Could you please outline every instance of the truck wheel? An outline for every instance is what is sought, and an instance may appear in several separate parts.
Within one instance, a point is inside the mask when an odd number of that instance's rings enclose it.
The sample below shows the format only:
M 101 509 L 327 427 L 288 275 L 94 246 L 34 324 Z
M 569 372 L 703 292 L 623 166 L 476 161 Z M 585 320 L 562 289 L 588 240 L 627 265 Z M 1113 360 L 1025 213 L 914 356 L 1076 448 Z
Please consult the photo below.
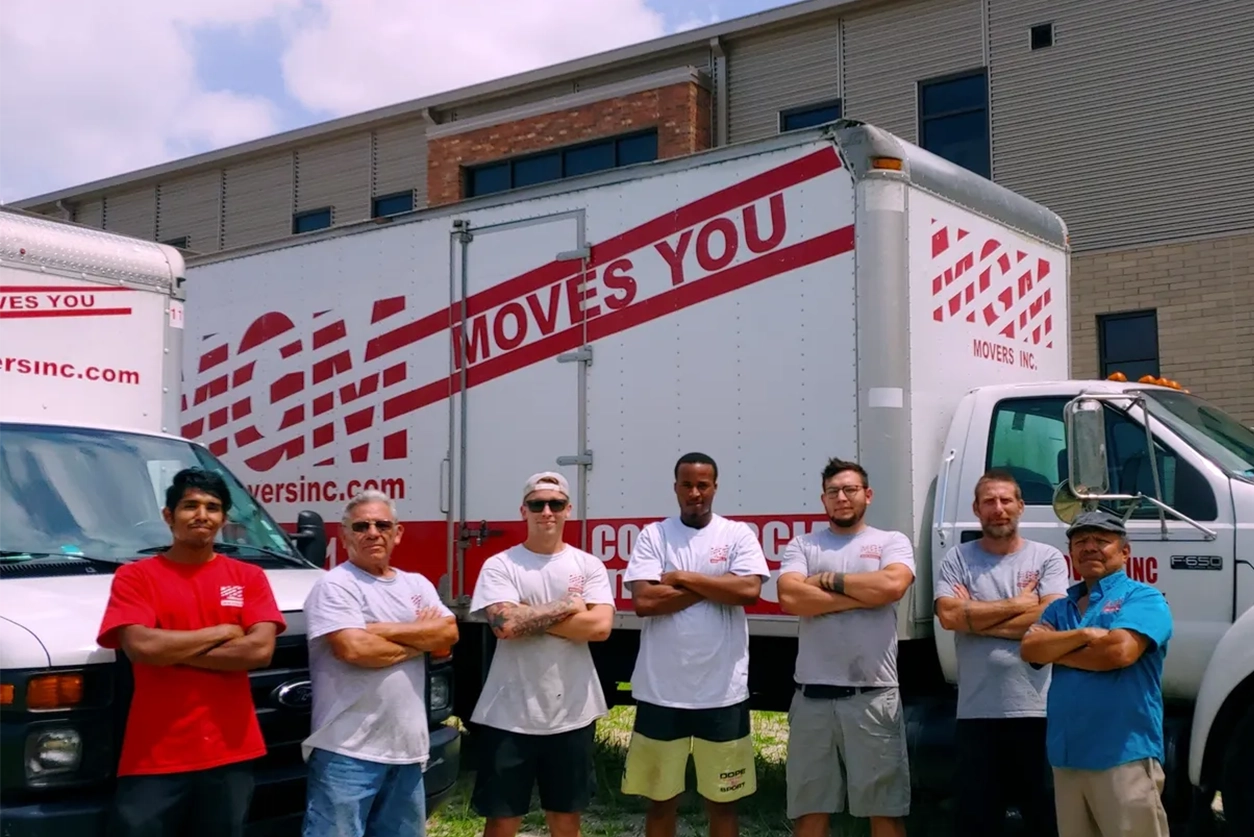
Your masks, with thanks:
M 1249 711 L 1236 727 L 1226 749 L 1218 788 L 1222 799 L 1225 833 L 1231 835 L 1254 835 L 1254 711 Z

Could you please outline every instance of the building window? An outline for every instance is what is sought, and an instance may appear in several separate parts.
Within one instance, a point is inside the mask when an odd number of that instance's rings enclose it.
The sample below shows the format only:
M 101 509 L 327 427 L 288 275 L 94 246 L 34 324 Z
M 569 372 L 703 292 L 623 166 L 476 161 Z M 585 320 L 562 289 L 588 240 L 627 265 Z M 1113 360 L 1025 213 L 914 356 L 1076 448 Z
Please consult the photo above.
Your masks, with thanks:
M 174 238 L 165 240 L 159 243 L 180 249 L 188 249 L 189 240 L 187 236 Z
M 842 114 L 840 99 L 827 102 L 808 105 L 784 110 L 779 113 L 779 132 L 785 132 L 808 128 L 828 123 L 840 119 Z
M 299 234 L 330 227 L 332 223 L 332 211 L 331 207 L 328 207 L 295 214 L 293 218 L 293 234 Z
M 1158 378 L 1160 373 L 1159 360 L 1157 319 L 1155 310 L 1141 311 L 1102 315 L 1098 317 L 1099 360 L 1102 378 L 1120 371 L 1130 381 L 1136 381 L 1147 374 Z
M 935 154 L 986 178 L 991 178 L 987 75 L 984 69 L 976 72 L 919 82 L 919 111 L 920 145 Z
M 412 211 L 414 207 L 414 199 L 413 190 L 387 195 L 374 198 L 372 204 L 372 217 L 376 218 L 394 215 Z
M 657 130 L 653 130 L 605 139 L 465 168 L 465 195 L 469 198 L 635 164 L 657 160 L 658 152 Z
M 1054 32 L 1052 23 L 1046 23 L 1035 25 L 1030 28 L 1030 49 L 1033 50 L 1048 48 L 1052 46 L 1054 42 Z

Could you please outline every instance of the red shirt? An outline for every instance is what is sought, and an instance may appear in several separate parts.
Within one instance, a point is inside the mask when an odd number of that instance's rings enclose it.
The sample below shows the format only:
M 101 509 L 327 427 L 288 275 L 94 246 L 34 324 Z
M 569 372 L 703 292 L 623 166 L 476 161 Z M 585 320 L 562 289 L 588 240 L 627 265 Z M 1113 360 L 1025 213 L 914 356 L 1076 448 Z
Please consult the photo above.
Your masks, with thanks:
M 259 757 L 267 752 L 256 716 L 247 671 L 215 671 L 184 665 L 154 666 L 132 661 L 134 689 L 117 775 L 156 774 L 200 770 Z M 191 631 L 226 623 L 237 624 L 246 632 L 258 622 L 276 622 L 281 632 L 287 627 L 262 568 L 215 553 L 214 559 L 200 566 L 177 564 L 160 555 L 121 566 L 113 577 L 110 597 L 96 641 L 105 648 L 118 649 L 118 629 L 129 624 L 168 630 Z

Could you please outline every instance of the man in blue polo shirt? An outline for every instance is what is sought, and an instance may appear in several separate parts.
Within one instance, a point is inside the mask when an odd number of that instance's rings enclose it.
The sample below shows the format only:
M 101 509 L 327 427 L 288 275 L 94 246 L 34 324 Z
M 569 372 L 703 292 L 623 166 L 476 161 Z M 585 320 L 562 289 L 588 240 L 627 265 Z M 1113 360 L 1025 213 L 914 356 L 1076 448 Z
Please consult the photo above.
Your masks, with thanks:
M 1052 682 L 1047 701 L 1047 753 L 1054 772 L 1059 837 L 1167 837 L 1169 831 L 1161 796 L 1164 779 L 1162 669 L 1173 622 L 1165 597 L 1152 586 L 1130 579 L 1124 570 L 1131 551 L 1122 519 L 1102 511 L 1080 514 L 1067 530 L 1071 560 L 1083 580 L 1069 589 L 1066 597 L 1052 603 L 1021 640 L 1021 658 L 1037 667 L 1052 663 Z

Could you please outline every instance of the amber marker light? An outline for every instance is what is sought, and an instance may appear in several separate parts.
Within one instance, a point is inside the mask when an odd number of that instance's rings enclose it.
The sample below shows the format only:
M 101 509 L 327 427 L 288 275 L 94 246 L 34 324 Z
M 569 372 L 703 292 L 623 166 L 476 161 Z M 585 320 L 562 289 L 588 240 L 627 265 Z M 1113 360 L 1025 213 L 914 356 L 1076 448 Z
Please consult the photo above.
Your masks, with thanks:
M 874 157 L 870 160 L 872 169 L 885 170 L 902 171 L 904 167 L 903 161 L 899 158 L 885 157 Z
M 83 674 L 54 674 L 34 677 L 27 684 L 26 704 L 28 709 L 46 710 L 70 708 L 81 703 L 83 698 Z

